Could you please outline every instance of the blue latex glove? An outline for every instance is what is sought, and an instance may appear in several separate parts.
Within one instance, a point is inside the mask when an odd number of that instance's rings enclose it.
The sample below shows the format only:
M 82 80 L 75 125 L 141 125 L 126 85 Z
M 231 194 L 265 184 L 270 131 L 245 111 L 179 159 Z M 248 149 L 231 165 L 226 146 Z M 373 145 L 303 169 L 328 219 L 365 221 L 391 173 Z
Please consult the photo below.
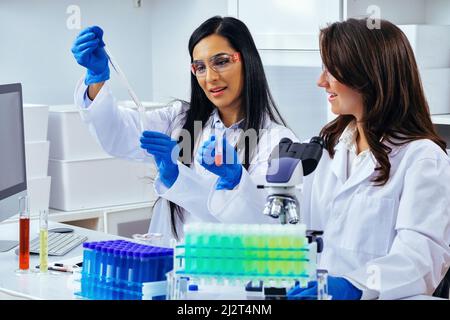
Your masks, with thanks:
M 328 276 L 328 294 L 331 295 L 333 300 L 360 300 L 363 292 L 354 286 L 347 280 L 341 277 Z M 307 300 L 316 299 L 318 290 L 317 281 L 312 281 L 308 283 L 308 288 L 300 288 L 298 285 L 291 289 L 287 294 L 288 298 L 291 299 Z
M 145 149 L 150 154 L 154 156 L 159 171 L 160 179 L 166 187 L 170 188 L 175 182 L 179 174 L 179 171 L 177 161 L 180 149 L 176 141 L 170 137 L 162 133 L 154 131 L 144 131 L 140 140 L 141 144 L 141 148 Z
M 103 35 L 103 30 L 97 26 L 93 26 L 85 29 L 79 34 L 74 43 L 72 48 L 72 52 L 76 60 L 79 64 L 87 69 L 87 74 L 85 80 L 85 84 L 88 85 L 108 80 L 110 77 L 110 72 L 108 62 L 108 58 L 104 48 L 105 44 L 102 39 Z
M 209 140 L 205 142 L 197 154 L 197 161 L 205 168 L 209 171 L 219 176 L 216 186 L 216 190 L 232 190 L 238 185 L 241 179 L 242 171 L 242 166 L 239 162 L 238 156 L 235 148 L 228 144 L 225 137 L 223 139 L 223 163 L 219 166 L 216 165 L 214 160 L 215 156 L 215 137 L 213 134 Z

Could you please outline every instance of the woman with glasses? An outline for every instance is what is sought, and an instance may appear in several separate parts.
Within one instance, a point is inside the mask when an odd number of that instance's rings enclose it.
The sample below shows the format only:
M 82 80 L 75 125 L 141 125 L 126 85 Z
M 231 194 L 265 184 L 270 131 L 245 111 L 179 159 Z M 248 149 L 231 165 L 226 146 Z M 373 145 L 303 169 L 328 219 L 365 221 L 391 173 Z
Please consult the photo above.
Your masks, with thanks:
M 366 19 L 350 20 L 331 24 L 320 32 L 320 49 L 324 68 L 317 85 L 327 92 L 332 112 L 338 116 L 320 131 L 326 147 L 316 170 L 305 178 L 300 199 L 301 214 L 308 229 L 324 230 L 324 248 L 320 258 L 319 268 L 329 270 L 328 291 L 335 299 L 398 299 L 421 294 L 432 295 L 450 266 L 450 160 L 446 152 L 446 144 L 433 127 L 412 48 L 403 32 L 390 22 L 381 20 L 380 29 L 368 29 Z M 226 215 L 228 211 L 247 212 L 247 203 L 231 197 L 226 202 L 224 192 L 216 190 L 211 198 L 220 197 L 222 204 L 217 208 L 212 207 L 213 213 Z M 307 288 L 294 287 L 287 295 L 296 299 L 307 299 L 317 294 L 317 283 L 312 281 Z M 263 211 L 263 205 L 255 211 Z M 240 184 L 245 184 L 245 175 Z
M 72 51 L 78 63 L 87 68 L 87 76 L 78 83 L 75 93 L 75 102 L 81 109 L 81 115 L 95 133 L 103 148 L 113 156 L 147 162 L 152 154 L 160 173 L 155 182 L 155 189 L 159 198 L 154 208 L 149 233 L 162 233 L 165 245 L 172 238 L 182 239 L 182 224 L 196 221 L 233 223 L 274 223 L 275 221 L 253 210 L 248 212 L 231 212 L 225 215 L 211 213 L 208 203 L 208 195 L 212 189 L 230 190 L 234 193 L 244 195 L 251 189 L 257 189 L 258 182 L 254 181 L 265 174 L 270 153 L 284 136 L 296 141 L 295 135 L 286 128 L 270 94 L 261 60 L 251 35 L 244 23 L 232 17 L 213 17 L 202 24 L 194 31 L 189 41 L 189 51 L 191 59 L 191 97 L 189 102 L 177 101 L 166 108 L 145 112 L 145 132 L 140 131 L 138 111 L 118 107 L 108 85 L 109 73 L 108 60 L 102 39 L 103 31 L 98 27 L 91 27 L 82 31 L 75 41 Z M 266 196 L 265 191 L 260 190 L 255 201 L 264 204 Z M 245 185 L 239 184 L 242 176 L 249 177 Z

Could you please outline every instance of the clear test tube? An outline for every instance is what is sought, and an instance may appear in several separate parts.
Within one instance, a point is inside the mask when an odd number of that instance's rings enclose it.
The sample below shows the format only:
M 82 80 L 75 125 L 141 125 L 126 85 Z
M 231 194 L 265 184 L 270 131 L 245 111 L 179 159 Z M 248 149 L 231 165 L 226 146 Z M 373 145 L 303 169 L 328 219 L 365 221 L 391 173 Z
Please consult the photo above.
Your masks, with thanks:
M 223 163 L 223 135 L 217 130 L 215 130 L 215 154 L 214 161 L 216 166 L 221 166 Z
M 328 274 L 327 270 L 323 270 L 319 269 L 318 271 L 317 269 L 317 286 L 318 290 L 317 295 L 317 300 L 329 300 L 328 291 Z
M 30 252 L 29 253 L 30 241 L 29 235 L 30 233 L 30 216 L 28 199 L 27 195 L 19 198 L 19 268 L 18 272 L 28 272 L 29 268 Z
M 40 246 L 39 255 L 40 265 L 39 263 L 41 273 L 44 273 L 48 271 L 48 210 L 46 209 L 42 209 L 44 210 L 40 210 L 40 218 L 39 222 L 40 224 L 39 239 Z

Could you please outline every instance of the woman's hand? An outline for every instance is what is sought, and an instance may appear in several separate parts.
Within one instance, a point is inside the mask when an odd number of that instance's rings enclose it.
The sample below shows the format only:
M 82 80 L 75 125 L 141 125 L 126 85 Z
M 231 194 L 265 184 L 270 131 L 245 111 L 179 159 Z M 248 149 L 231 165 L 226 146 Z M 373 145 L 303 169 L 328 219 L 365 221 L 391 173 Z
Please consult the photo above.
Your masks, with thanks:
M 236 150 L 226 142 L 226 137 L 223 138 L 223 149 L 222 153 L 223 157 L 221 166 L 215 163 L 215 150 L 216 140 L 215 136 L 211 136 L 210 139 L 205 142 L 197 154 L 197 160 L 204 168 L 220 177 L 219 178 L 215 188 L 218 190 L 232 190 L 239 184 L 242 173 L 242 166 L 239 162 L 238 156 Z
M 158 169 L 161 181 L 163 182 L 166 187 L 170 188 L 175 182 L 178 176 L 179 172 L 177 161 L 180 149 L 176 141 L 170 137 L 162 133 L 154 131 L 144 131 L 142 137 L 140 138 L 141 148 L 145 150 L 150 154 L 154 156 Z
M 347 280 L 345 278 L 339 277 L 328 276 L 328 294 L 331 295 L 333 300 L 360 300 L 362 295 L 362 291 L 357 288 Z M 317 299 L 318 289 L 317 281 L 312 281 L 308 283 L 307 288 L 302 288 L 297 285 L 288 292 L 287 295 L 289 299 L 308 300 L 312 300 Z

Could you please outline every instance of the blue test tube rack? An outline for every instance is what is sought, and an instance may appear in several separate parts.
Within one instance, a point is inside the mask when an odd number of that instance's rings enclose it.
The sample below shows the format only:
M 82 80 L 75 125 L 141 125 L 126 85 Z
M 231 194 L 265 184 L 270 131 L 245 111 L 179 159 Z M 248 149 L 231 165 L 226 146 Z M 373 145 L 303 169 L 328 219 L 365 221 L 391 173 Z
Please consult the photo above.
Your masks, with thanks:
M 81 274 L 81 292 L 76 293 L 77 295 L 88 299 L 111 300 L 141 300 L 143 296 L 142 290 L 144 283 L 166 281 L 166 273 L 173 269 L 173 249 L 152 246 L 140 244 L 123 240 L 110 240 L 112 241 L 88 242 L 83 243 L 83 268 Z M 156 299 L 165 299 L 161 296 Z

